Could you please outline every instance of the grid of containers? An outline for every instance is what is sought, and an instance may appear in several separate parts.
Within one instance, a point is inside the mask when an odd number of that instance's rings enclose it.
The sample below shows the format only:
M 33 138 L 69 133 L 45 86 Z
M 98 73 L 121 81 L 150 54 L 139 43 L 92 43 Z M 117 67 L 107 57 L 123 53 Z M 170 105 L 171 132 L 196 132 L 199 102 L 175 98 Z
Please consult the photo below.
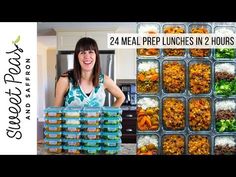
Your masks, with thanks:
M 158 49 L 153 48 L 149 49 L 137 49 L 137 91 L 138 95 L 137 106 L 137 155 L 201 155 L 236 154 L 236 49 Z M 236 33 L 236 23 L 154 23 L 144 22 L 137 25 L 137 33 L 155 34 L 162 33 L 221 33 L 225 34 Z
M 45 146 L 48 152 L 53 153 L 78 154 L 84 154 L 93 155 L 102 154 L 113 155 L 118 154 L 121 148 L 121 129 L 122 127 L 121 122 L 122 120 L 121 115 L 122 111 L 120 108 L 110 107 L 49 107 L 44 110 L 45 114 L 45 140 Z

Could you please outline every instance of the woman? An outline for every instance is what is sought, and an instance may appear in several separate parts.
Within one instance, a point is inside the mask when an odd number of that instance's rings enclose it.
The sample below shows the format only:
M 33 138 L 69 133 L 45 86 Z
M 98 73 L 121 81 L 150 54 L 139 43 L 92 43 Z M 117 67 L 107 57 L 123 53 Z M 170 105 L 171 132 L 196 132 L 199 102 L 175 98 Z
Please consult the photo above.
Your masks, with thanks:
M 111 78 L 101 73 L 100 61 L 98 47 L 96 42 L 93 38 L 84 37 L 79 40 L 76 45 L 74 55 L 74 69 L 68 71 L 61 76 L 58 81 L 56 87 L 56 91 L 55 106 L 97 106 L 101 107 L 104 106 L 105 98 L 105 90 L 111 93 L 116 99 L 112 106 L 116 107 L 120 107 L 124 101 L 125 97 L 123 93 L 120 89 L 114 82 Z

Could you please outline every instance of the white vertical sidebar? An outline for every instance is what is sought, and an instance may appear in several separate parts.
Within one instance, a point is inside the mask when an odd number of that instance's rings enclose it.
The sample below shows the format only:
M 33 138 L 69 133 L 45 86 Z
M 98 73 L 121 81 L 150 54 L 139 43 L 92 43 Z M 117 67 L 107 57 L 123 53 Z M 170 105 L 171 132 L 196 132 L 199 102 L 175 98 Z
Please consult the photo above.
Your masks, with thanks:
M 0 95 L 0 143 L 1 141 L 0 150 L 0 154 L 15 155 L 37 155 L 37 22 L 0 22 Z

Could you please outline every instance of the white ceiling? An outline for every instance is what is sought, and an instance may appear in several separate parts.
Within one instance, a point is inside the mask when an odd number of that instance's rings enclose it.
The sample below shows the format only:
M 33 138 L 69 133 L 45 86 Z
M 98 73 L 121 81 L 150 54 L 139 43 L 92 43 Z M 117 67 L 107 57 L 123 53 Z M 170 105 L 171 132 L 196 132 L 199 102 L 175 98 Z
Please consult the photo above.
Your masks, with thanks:
M 136 27 L 137 23 L 133 22 L 38 22 L 37 28 L 38 32 L 38 36 L 51 36 L 56 35 L 56 31 L 91 31 L 100 30 L 98 31 L 107 30 L 115 30 L 119 29 L 120 30 L 124 30 L 134 28 Z

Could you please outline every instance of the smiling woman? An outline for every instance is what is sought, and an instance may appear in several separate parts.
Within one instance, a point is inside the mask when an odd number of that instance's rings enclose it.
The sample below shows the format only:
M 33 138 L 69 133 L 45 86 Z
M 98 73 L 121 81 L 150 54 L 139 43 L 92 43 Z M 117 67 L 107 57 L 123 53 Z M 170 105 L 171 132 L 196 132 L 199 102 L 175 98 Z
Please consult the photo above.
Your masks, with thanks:
M 123 102 L 125 98 L 124 94 L 111 78 L 101 72 L 99 53 L 98 47 L 96 42 L 93 38 L 84 37 L 79 40 L 76 45 L 74 55 L 74 65 L 73 69 L 68 71 L 61 76 L 58 81 L 56 88 L 56 93 L 55 106 L 97 106 L 101 107 L 104 106 L 105 100 L 105 90 L 111 93 L 117 100 L 112 105 L 116 107 L 120 107 Z

